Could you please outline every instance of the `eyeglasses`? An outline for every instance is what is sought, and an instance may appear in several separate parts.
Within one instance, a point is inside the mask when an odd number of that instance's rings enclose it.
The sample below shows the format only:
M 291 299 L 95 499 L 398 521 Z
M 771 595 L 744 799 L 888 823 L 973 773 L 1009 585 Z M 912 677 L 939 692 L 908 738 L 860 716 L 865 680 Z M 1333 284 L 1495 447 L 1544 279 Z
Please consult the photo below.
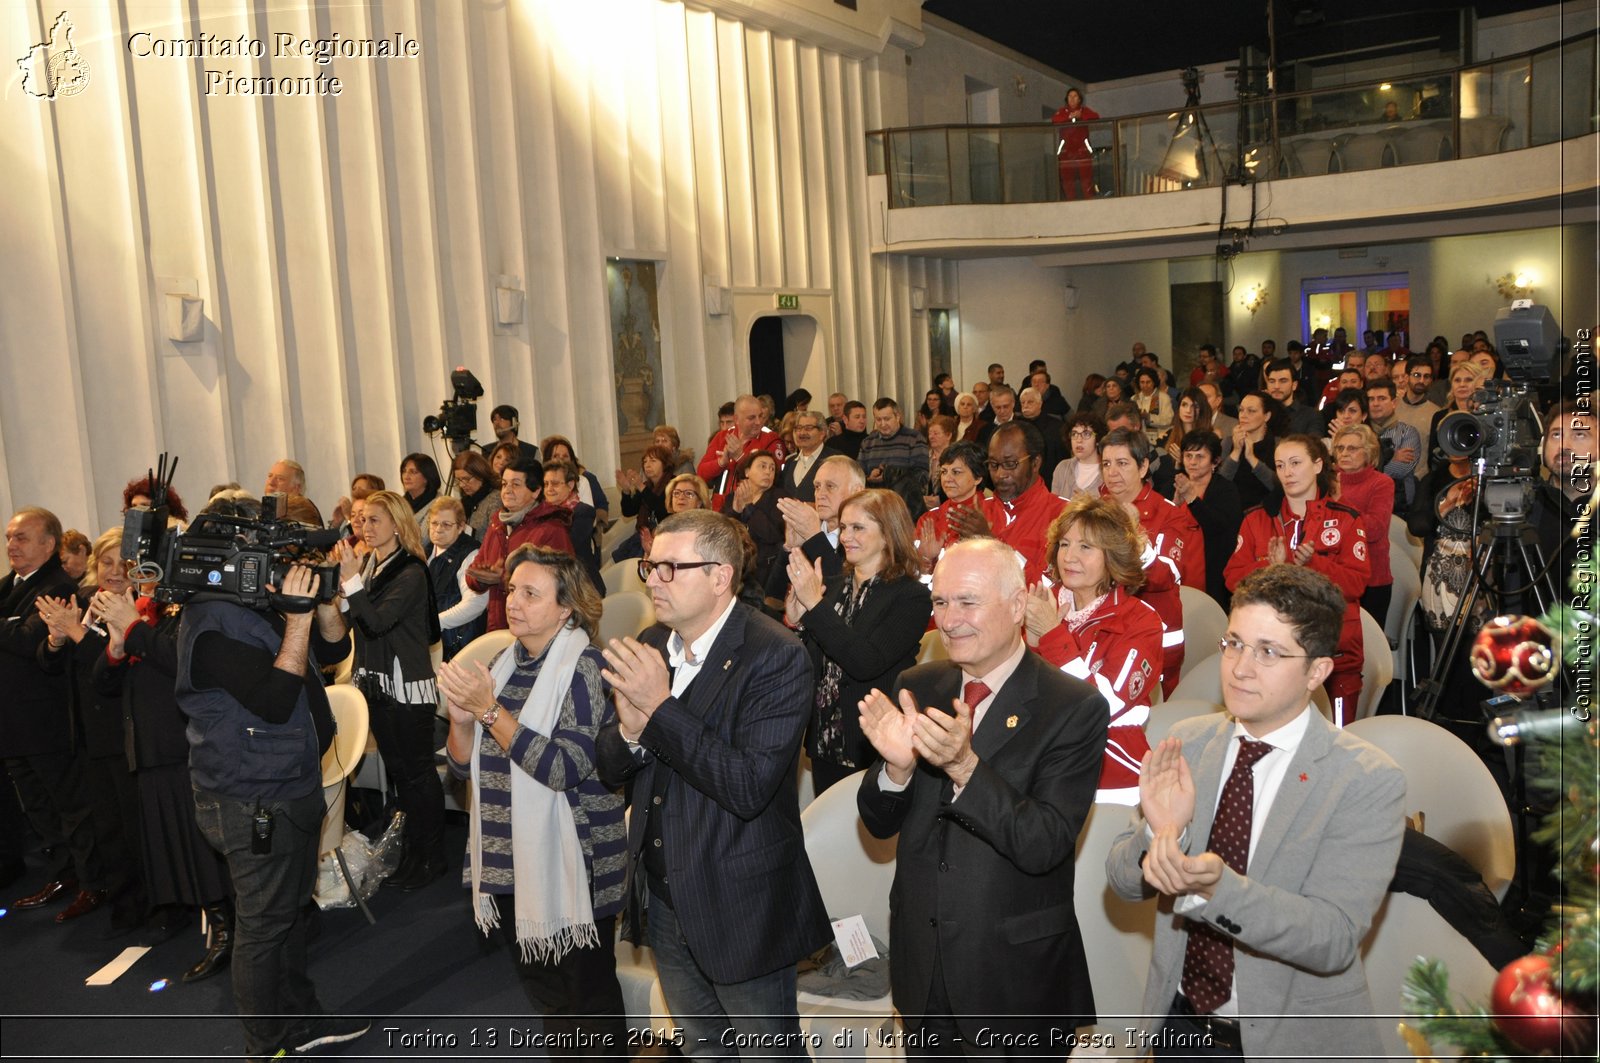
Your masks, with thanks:
M 682 488 L 673 490 L 670 497 L 677 499 L 696 499 L 699 497 L 698 492 L 691 488 Z
M 1009 472 L 1016 470 L 1027 459 L 1013 459 L 1002 461 L 990 459 L 985 462 L 988 469 L 992 472 L 1002 470 Z
M 660 583 L 672 583 L 679 569 L 694 569 L 717 566 L 723 562 L 711 561 L 683 562 L 663 561 L 658 562 L 642 559 L 637 562 L 639 579 L 647 582 L 652 572 L 659 572 Z
M 1312 655 L 1306 654 L 1289 654 L 1269 645 L 1265 646 L 1251 645 L 1235 638 L 1223 637 L 1217 642 L 1224 659 L 1237 659 L 1245 650 L 1249 650 L 1253 661 L 1263 668 L 1272 668 L 1282 661 L 1290 659 L 1311 659 Z

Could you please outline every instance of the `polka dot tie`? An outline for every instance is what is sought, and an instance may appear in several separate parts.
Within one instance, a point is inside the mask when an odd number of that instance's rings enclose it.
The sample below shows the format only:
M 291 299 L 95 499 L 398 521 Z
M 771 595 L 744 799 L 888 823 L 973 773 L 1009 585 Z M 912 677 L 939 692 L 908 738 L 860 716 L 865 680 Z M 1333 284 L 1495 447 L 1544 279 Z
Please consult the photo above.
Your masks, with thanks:
M 1240 736 L 1240 745 L 1233 768 L 1221 792 L 1207 848 L 1221 857 L 1229 868 L 1241 875 L 1246 874 L 1252 826 L 1253 795 L 1253 766 L 1274 747 L 1268 743 L 1255 741 Z M 1211 1013 L 1231 996 L 1234 965 L 1234 948 L 1232 939 L 1199 920 L 1191 920 L 1182 975 L 1181 990 L 1199 1014 Z

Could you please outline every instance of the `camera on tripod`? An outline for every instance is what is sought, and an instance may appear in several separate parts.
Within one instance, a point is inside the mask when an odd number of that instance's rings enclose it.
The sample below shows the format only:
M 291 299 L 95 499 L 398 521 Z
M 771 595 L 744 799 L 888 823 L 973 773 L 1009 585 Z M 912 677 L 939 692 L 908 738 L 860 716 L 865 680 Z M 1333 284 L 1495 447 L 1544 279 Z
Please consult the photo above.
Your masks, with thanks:
M 1547 307 L 1522 299 L 1496 313 L 1495 336 L 1510 381 L 1490 379 L 1475 394 L 1474 412 L 1456 411 L 1440 421 L 1438 432 L 1439 448 L 1450 458 L 1473 458 L 1482 488 L 1483 506 L 1493 522 L 1512 524 L 1526 519 L 1540 466 L 1541 429 L 1536 402 L 1539 385 L 1549 383 L 1560 342 L 1559 329 Z
M 202 512 L 183 533 L 168 529 L 167 489 L 177 462 L 161 455 L 159 473 L 151 474 L 151 506 L 130 508 L 124 515 L 122 558 L 133 563 L 132 578 L 138 583 L 157 582 L 152 597 L 166 603 L 185 603 L 202 594 L 232 601 L 252 609 L 293 609 L 295 605 L 267 589 L 281 586 L 291 566 L 304 563 L 314 566 L 316 580 L 313 595 L 317 602 L 332 602 L 338 590 L 337 565 L 325 562 L 323 553 L 339 539 L 338 531 L 308 527 L 285 518 L 286 496 L 269 494 L 260 500 L 260 517 Z
M 442 402 L 438 415 L 426 415 L 421 426 L 427 435 L 441 434 L 459 450 L 470 444 L 477 427 L 476 400 L 484 395 L 484 388 L 474 375 L 464 367 L 457 367 L 451 374 L 453 395 Z

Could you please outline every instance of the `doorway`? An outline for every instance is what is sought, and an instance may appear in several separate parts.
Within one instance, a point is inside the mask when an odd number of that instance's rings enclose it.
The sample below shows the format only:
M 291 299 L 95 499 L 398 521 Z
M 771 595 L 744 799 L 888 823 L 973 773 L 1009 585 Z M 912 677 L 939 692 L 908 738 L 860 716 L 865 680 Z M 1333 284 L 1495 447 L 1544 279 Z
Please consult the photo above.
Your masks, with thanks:
M 1398 332 L 1408 347 L 1410 338 L 1409 321 L 1410 298 L 1408 273 L 1400 272 L 1302 280 L 1302 342 L 1310 343 L 1313 331 L 1323 327 L 1331 336 L 1337 328 L 1344 328 L 1349 342 L 1359 349 L 1364 331 L 1371 330 L 1378 333 L 1380 346 L 1389 332 Z
M 818 351 L 819 329 L 815 318 L 803 314 L 758 316 L 751 324 L 748 341 L 752 394 L 771 394 L 779 414 L 785 413 L 785 399 L 794 390 L 806 385 L 815 392 L 822 386 L 820 378 L 808 386 L 807 381 L 812 375 L 813 357 Z

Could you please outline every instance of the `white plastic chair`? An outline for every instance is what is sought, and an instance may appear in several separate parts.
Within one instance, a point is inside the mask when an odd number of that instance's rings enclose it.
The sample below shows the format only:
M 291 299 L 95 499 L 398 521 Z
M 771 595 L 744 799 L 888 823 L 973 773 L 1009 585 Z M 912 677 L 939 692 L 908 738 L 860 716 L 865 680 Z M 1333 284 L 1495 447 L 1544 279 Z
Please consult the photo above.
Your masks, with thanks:
M 1511 819 L 1500 788 L 1480 758 L 1464 742 L 1440 726 L 1414 717 L 1387 715 L 1358 720 L 1349 726 L 1350 732 L 1379 747 L 1405 771 L 1407 786 L 1404 809 L 1409 814 L 1424 813 L 1423 833 L 1452 848 L 1472 864 L 1498 898 L 1503 896 L 1515 871 L 1515 850 Z
M 1217 602 L 1200 587 L 1181 586 L 1180 591 L 1186 652 L 1183 665 L 1180 669 L 1180 680 L 1202 661 L 1216 652 L 1216 646 L 1227 630 L 1228 617 Z
M 1391 552 L 1391 568 L 1394 578 L 1388 610 L 1384 625 L 1386 635 L 1393 647 L 1393 675 L 1402 681 L 1402 695 L 1409 694 L 1409 687 L 1406 683 L 1414 628 L 1414 616 L 1420 597 L 1421 583 L 1419 570 L 1407 558 Z
M 1389 528 L 1389 538 L 1391 546 L 1391 566 L 1395 556 L 1402 555 L 1408 558 L 1416 568 L 1420 570 L 1423 552 L 1423 543 L 1411 535 L 1405 521 L 1397 515 L 1392 515 Z
M 651 599 L 643 594 L 632 591 L 609 593 L 603 601 L 603 611 L 598 626 L 600 642 L 603 646 L 613 638 L 634 637 L 656 622 Z
M 830 920 L 861 915 L 869 933 L 886 944 L 889 939 L 889 893 L 894 879 L 897 838 L 876 839 L 866 829 L 857 811 L 856 796 L 865 771 L 856 772 L 815 797 L 800 815 L 805 845 Z M 850 1030 L 858 1045 L 862 1028 L 889 1019 L 894 1013 L 890 994 L 871 1000 L 850 1000 L 826 997 L 802 991 L 798 995 L 802 1027 L 829 1045 L 835 1032 Z
M 1360 610 L 1363 644 L 1362 688 L 1356 704 L 1356 719 L 1372 716 L 1394 676 L 1394 656 L 1382 627 L 1365 609 Z
M 345 832 L 345 811 L 347 780 L 356 770 L 366 751 L 370 730 L 368 708 L 363 694 L 355 686 L 346 684 L 329 687 L 327 693 L 330 708 L 337 728 L 334 740 L 322 758 L 321 767 L 326 811 L 323 817 L 319 853 L 324 853 L 340 846 Z
M 629 559 L 624 561 L 611 563 L 602 568 L 600 575 L 608 597 L 613 594 L 631 591 L 645 593 L 645 584 L 638 578 L 637 559 Z

